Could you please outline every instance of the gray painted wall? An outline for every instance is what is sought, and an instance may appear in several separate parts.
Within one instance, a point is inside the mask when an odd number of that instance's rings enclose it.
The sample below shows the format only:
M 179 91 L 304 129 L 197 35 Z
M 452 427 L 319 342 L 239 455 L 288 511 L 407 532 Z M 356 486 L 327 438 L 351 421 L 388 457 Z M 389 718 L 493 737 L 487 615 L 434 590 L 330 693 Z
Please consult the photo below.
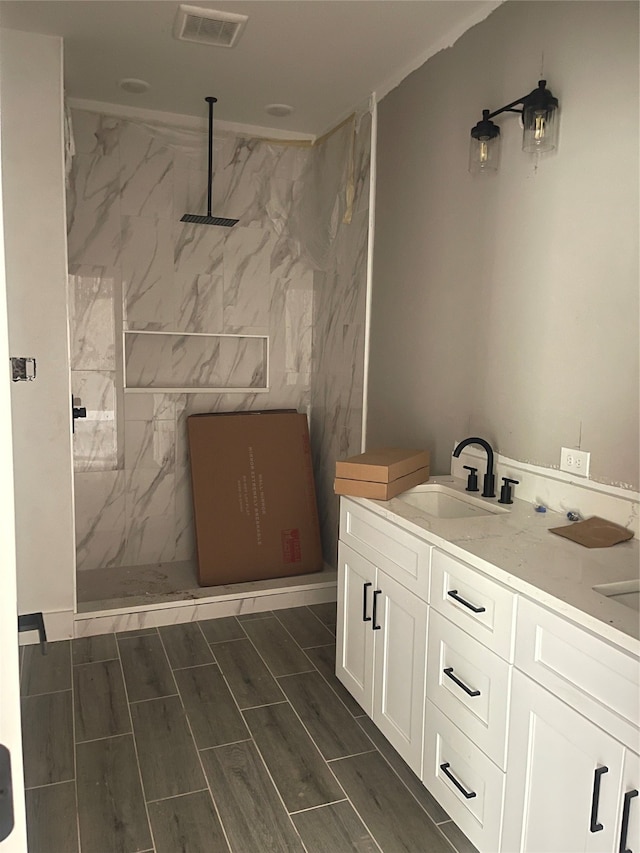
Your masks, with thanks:
M 448 49 L 435 56 L 383 99 L 379 107 L 376 215 L 367 446 L 390 444 L 430 448 L 433 474 L 448 472 L 453 441 L 474 434 L 483 435 L 508 457 L 548 467 L 558 467 L 561 445 L 591 451 L 591 478 L 639 488 L 639 393 L 638 4 L 634 2 L 507 2 Z M 501 116 L 502 160 L 498 175 L 472 177 L 467 170 L 469 132 L 484 108 L 495 109 L 534 89 L 540 76 L 546 77 L 561 106 L 559 147 L 538 162 L 521 151 L 521 132 L 516 115 Z

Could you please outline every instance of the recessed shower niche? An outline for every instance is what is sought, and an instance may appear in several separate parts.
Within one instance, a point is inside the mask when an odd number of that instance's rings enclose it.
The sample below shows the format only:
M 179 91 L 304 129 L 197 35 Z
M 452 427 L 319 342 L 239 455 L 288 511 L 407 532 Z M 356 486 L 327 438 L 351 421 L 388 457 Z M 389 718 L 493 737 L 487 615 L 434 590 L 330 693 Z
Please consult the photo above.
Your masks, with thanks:
M 149 331 L 124 331 L 124 387 L 126 391 L 150 391 L 170 393 L 192 393 L 211 391 L 256 393 L 268 391 L 269 338 L 264 336 Z

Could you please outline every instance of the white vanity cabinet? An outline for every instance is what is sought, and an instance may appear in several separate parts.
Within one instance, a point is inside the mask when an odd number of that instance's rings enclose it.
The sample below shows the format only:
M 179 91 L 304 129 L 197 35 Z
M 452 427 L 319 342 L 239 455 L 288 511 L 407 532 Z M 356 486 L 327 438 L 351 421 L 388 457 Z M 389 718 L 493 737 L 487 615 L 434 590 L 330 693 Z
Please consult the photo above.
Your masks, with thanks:
M 512 667 L 517 596 L 512 591 L 440 549 L 433 549 L 431 578 L 424 753 L 422 781 L 467 836 L 481 851 L 499 850 L 505 785 L 506 737 Z
M 620 796 L 637 788 L 637 756 L 591 721 L 516 670 L 513 683 L 508 775 L 502 853 L 615 853 L 639 850 L 637 814 L 640 804 L 631 797 Z M 623 809 L 625 801 L 628 819 L 623 838 Z
M 344 501 L 342 530 L 346 539 L 357 546 L 359 551 L 343 540 L 339 544 L 337 647 L 336 674 L 398 752 L 417 775 L 421 775 L 425 692 L 425 668 L 428 607 L 426 601 L 428 590 L 430 546 L 383 521 L 375 519 L 379 528 L 373 536 L 368 536 L 369 513 Z M 412 587 L 422 593 L 421 597 L 407 587 Z
M 639 683 L 637 662 L 633 657 L 528 600 L 521 601 L 516 644 L 516 668 L 512 692 L 503 841 L 502 853 L 623 853 L 640 851 L 639 761 L 637 756 Z
M 640 674 L 637 655 L 592 632 L 550 605 L 548 609 L 524 594 L 499 581 L 485 563 L 482 571 L 460 558 L 460 545 L 448 549 L 442 538 L 415 535 L 357 501 L 341 499 L 338 590 L 337 675 L 433 795 L 481 853 L 640 853 L 640 761 L 639 754 Z

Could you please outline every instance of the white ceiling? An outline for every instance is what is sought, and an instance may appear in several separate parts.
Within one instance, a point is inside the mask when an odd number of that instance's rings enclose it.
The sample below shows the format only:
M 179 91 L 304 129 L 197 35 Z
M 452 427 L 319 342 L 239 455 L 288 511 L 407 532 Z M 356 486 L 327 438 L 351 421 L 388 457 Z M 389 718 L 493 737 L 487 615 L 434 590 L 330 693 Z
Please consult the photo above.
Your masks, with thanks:
M 204 118 L 207 109 L 204 96 L 217 96 L 216 120 L 304 135 L 319 136 L 339 122 L 375 90 L 379 99 L 436 51 L 452 44 L 461 33 L 488 15 L 501 0 L 250 0 L 187 1 L 189 5 L 249 15 L 248 23 L 235 48 L 228 49 L 177 40 L 172 35 L 178 0 L 3 0 L 0 4 L 0 26 L 64 37 L 65 83 L 67 97 Z M 127 94 L 118 87 L 118 80 L 129 77 L 145 79 L 152 87 L 142 95 Z M 286 118 L 274 118 L 265 112 L 266 104 L 287 103 L 296 109 Z

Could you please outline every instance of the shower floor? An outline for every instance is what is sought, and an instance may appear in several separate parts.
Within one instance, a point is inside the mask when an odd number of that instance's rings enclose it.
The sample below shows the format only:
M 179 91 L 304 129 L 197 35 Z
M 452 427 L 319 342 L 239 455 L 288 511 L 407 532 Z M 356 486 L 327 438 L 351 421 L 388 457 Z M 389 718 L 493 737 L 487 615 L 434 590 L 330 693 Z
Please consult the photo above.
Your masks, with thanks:
M 227 597 L 231 595 L 245 597 L 274 590 L 293 591 L 300 588 L 324 587 L 336 581 L 336 571 L 326 565 L 323 571 L 311 574 L 227 585 L 200 587 L 197 581 L 197 567 L 195 561 L 176 562 L 83 571 L 77 573 L 77 613 L 89 613 L 181 601 Z

